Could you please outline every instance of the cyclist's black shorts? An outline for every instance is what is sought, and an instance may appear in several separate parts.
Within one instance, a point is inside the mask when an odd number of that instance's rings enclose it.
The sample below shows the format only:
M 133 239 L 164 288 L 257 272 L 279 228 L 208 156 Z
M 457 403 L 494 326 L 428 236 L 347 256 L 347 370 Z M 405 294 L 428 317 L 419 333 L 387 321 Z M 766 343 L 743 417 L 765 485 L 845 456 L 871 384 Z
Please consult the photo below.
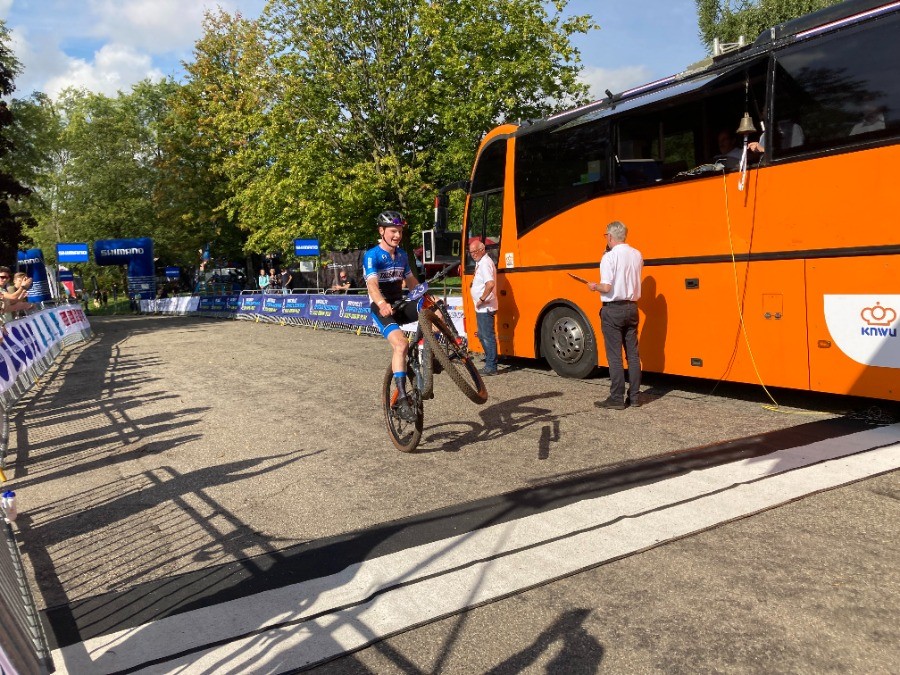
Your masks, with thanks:
M 379 329 L 385 338 L 393 331 L 398 330 L 405 324 L 417 322 L 419 310 L 423 300 L 421 298 L 414 302 L 406 301 L 400 303 L 390 317 L 382 317 L 379 313 L 379 306 L 373 302 L 370 306 L 371 315 L 375 326 Z

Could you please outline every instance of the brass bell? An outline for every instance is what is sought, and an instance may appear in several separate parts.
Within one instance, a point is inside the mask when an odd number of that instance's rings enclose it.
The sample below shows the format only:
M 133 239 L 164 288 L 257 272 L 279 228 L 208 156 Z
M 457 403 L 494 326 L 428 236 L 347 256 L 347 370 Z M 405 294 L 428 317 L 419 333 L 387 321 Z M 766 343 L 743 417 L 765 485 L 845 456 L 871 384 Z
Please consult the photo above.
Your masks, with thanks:
M 747 135 L 756 132 L 756 128 L 751 117 L 750 117 L 749 113 L 745 112 L 743 117 L 737 130 L 737 134 L 742 135 Z

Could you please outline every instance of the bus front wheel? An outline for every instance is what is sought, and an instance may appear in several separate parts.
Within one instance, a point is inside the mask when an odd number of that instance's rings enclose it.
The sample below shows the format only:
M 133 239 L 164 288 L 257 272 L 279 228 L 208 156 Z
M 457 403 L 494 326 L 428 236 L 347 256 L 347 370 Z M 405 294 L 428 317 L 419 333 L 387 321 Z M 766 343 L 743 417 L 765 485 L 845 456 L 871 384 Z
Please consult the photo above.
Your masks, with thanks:
M 579 312 L 569 307 L 557 307 L 550 311 L 543 320 L 541 331 L 541 351 L 554 371 L 561 376 L 571 378 L 585 378 L 597 367 L 597 343 L 591 326 Z

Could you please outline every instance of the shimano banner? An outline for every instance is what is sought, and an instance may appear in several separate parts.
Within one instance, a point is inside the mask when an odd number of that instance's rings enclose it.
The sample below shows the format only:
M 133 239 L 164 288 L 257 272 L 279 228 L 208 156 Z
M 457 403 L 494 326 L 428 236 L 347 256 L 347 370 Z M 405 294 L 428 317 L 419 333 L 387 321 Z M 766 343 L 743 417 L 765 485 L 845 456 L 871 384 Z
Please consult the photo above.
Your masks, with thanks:
M 154 272 L 153 245 L 152 239 L 146 238 L 126 239 L 101 240 L 94 242 L 94 257 L 95 263 L 102 266 L 119 265 L 127 265 L 128 289 L 129 296 L 141 300 L 154 298 L 156 291 L 156 281 Z
M 42 250 L 38 249 L 18 252 L 18 269 L 32 279 L 32 285 L 28 293 L 28 301 L 34 303 L 46 302 L 52 299 L 51 291 Z

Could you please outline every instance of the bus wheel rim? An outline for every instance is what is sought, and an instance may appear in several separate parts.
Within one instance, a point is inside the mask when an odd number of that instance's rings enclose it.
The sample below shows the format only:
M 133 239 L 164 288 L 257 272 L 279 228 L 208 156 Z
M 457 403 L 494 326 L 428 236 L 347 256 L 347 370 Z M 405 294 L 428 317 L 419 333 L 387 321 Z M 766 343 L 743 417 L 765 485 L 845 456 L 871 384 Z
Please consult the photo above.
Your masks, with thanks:
M 583 330 L 579 323 L 570 317 L 564 317 L 554 324 L 552 332 L 552 343 L 554 351 L 560 360 L 566 363 L 575 363 L 579 361 L 583 352 L 585 338 Z

